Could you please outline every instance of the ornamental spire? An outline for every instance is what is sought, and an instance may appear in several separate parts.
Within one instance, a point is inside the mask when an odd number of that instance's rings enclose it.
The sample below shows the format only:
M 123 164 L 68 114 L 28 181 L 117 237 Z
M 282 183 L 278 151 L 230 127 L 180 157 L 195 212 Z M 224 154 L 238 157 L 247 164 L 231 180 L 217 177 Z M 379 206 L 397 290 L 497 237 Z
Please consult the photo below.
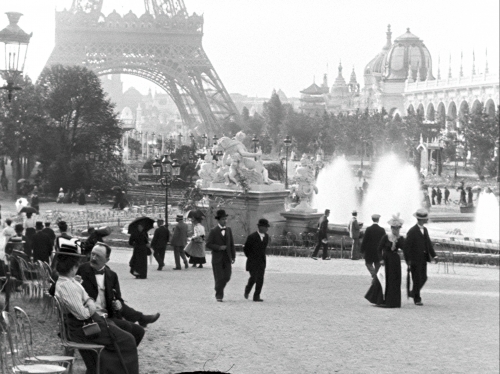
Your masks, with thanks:
M 472 75 L 475 75 L 476 74 L 475 63 L 475 52 L 473 49 L 473 56 L 472 71 Z
M 460 66 L 459 77 L 463 77 L 463 50 L 461 53 L 461 59 Z
M 489 73 L 488 60 L 488 52 L 486 47 L 485 62 L 485 74 L 488 74 Z
M 438 66 L 437 79 L 439 80 L 441 79 L 440 64 L 440 55 L 438 55 Z
M 389 23 L 387 27 L 386 38 L 386 46 L 383 48 L 387 49 L 391 49 L 390 48 L 392 44 L 392 37 L 391 26 Z
M 448 77 L 450 79 L 452 78 L 452 74 L 451 61 L 451 54 L 450 52 L 449 58 L 449 62 Z

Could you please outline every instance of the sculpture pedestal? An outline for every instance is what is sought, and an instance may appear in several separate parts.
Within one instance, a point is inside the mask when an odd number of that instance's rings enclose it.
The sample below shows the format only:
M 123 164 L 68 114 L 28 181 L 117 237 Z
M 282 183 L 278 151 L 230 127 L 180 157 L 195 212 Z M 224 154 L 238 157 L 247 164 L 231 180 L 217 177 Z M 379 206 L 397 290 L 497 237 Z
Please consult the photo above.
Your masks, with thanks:
M 282 187 L 278 190 L 270 191 L 249 191 L 245 194 L 241 189 L 230 189 L 222 184 L 219 188 L 215 188 L 213 183 L 212 187 L 201 189 L 202 193 L 211 196 L 208 216 L 207 221 L 209 228 L 215 226 L 217 222 L 214 218 L 216 211 L 220 209 L 224 209 L 228 215 L 228 226 L 232 228 L 234 240 L 236 244 L 244 244 L 247 236 L 251 233 L 257 230 L 257 223 L 260 218 L 268 219 L 271 225 L 268 232 L 269 235 L 281 235 L 285 227 L 285 221 L 280 213 L 284 211 L 285 198 L 289 195 L 289 191 Z M 273 185 L 275 190 L 279 186 Z M 270 186 L 263 186 L 265 190 Z
M 293 233 L 297 235 L 301 233 L 307 232 L 311 229 L 316 229 L 318 222 L 319 218 L 324 214 L 322 213 L 289 210 L 291 211 L 280 213 L 286 220 L 285 228 L 287 232 Z

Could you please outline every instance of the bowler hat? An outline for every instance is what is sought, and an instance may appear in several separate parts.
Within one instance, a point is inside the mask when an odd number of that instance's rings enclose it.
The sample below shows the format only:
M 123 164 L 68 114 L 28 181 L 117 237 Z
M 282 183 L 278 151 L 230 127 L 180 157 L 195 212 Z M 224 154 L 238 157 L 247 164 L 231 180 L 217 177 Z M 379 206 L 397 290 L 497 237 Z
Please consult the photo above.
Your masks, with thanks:
M 216 213 L 215 219 L 219 220 L 219 219 L 228 217 L 228 216 L 225 211 L 226 210 L 218 210 Z
M 357 211 L 355 210 L 353 210 L 352 213 L 352 215 L 357 215 Z
M 423 209 L 419 209 L 412 215 L 418 219 L 429 219 L 427 210 Z
M 36 231 L 37 230 L 42 230 L 44 227 L 43 222 L 39 221 L 38 220 L 35 224 Z
M 269 221 L 267 219 L 261 218 L 263 219 L 259 219 L 257 226 L 271 227 L 270 226 Z

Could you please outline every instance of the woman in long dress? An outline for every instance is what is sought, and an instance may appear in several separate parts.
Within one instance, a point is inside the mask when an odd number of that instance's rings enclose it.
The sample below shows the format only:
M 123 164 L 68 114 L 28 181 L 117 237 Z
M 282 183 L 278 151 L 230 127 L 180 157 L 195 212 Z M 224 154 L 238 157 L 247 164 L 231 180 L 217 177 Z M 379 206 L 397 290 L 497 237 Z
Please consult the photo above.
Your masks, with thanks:
M 201 224 L 203 217 L 199 216 L 196 216 L 191 218 L 194 234 L 190 239 L 188 244 L 185 248 L 185 252 L 190 256 L 189 263 L 194 267 L 203 268 L 203 266 L 206 262 L 205 255 L 206 257 L 205 248 L 205 230 L 203 225 Z
M 130 269 L 130 273 L 138 279 L 147 279 L 147 256 L 152 252 L 148 244 L 149 240 L 148 235 L 141 224 L 137 225 L 137 230 L 133 231 L 129 239 L 129 245 L 133 246 L 133 254 L 131 259 L 129 263 Z
M 398 214 L 389 221 L 391 228 L 391 233 L 384 235 L 379 244 L 377 251 L 381 259 L 380 263 L 382 268 L 378 271 L 385 269 L 385 295 L 378 277 L 374 278 L 372 284 L 365 297 L 368 301 L 380 307 L 397 308 L 401 308 L 401 259 L 397 250 L 403 249 L 404 245 L 404 239 L 400 234 L 400 229 L 404 221 L 400 219 Z

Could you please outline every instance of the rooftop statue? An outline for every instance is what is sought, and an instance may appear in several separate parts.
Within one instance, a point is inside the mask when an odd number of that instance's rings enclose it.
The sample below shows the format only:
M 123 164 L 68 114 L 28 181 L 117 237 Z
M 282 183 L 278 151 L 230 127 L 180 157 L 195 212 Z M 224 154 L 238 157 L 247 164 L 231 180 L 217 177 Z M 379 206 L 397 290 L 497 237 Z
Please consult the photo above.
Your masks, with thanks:
M 317 194 L 318 190 L 315 184 L 315 170 L 309 158 L 304 154 L 301 159 L 299 164 L 296 169 L 293 179 L 295 183 L 291 187 L 291 194 L 294 194 L 299 197 L 300 203 L 292 209 L 294 210 L 307 211 L 316 210 L 311 207 L 311 205 L 313 194 Z

